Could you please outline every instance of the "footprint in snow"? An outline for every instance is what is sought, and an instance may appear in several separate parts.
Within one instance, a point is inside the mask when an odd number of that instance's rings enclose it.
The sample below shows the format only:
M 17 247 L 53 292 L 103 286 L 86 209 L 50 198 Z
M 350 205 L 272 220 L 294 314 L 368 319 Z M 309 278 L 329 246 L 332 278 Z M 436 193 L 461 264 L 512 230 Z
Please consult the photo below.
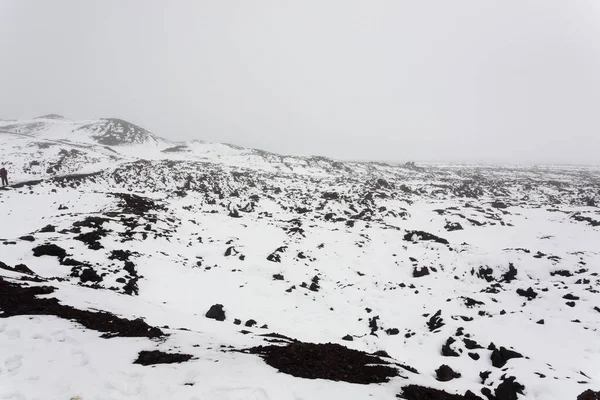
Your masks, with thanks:
M 10 372 L 12 372 L 16 371 L 21 367 L 22 363 L 22 356 L 20 355 L 16 355 L 6 359 L 5 362 L 6 369 Z
M 224 388 L 212 390 L 210 393 L 211 394 L 210 398 L 217 398 L 223 400 L 271 400 L 267 393 L 264 389 L 260 388 Z
M 20 331 L 15 329 L 16 330 L 10 330 L 6 331 L 6 336 L 10 339 L 19 339 L 21 335 L 20 336 Z

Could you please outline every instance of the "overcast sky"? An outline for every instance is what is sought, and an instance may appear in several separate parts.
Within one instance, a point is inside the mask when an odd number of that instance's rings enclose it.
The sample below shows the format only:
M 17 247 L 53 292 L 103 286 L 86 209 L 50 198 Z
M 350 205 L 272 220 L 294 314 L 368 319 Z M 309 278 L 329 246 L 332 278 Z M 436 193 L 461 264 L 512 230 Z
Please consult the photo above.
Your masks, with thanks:
M 353 0 L 125 1 L 0 0 L 0 118 L 27 118 L 55 112 L 71 119 L 118 117 L 135 123 L 171 140 L 197 139 L 232 143 L 289 154 L 320 155 L 346 159 L 536 163 L 600 163 L 600 0 L 463 0 L 451 1 Z

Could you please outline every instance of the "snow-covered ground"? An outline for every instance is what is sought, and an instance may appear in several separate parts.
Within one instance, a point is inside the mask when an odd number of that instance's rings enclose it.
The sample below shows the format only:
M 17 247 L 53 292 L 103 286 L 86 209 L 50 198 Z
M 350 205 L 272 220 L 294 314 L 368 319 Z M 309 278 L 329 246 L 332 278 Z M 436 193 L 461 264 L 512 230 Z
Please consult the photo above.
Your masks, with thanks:
M 468 390 L 483 399 L 488 388 L 497 399 L 574 399 L 587 389 L 600 390 L 600 167 L 544 166 L 399 165 L 384 163 L 341 162 L 324 158 L 283 156 L 229 145 L 198 142 L 172 143 L 122 120 L 73 121 L 51 116 L 27 121 L 0 121 L 0 163 L 9 169 L 10 186 L 0 191 L 0 274 L 3 291 L 0 297 L 0 399 L 367 399 L 395 399 L 408 384 L 463 394 Z M 413 367 L 413 372 L 402 368 L 386 382 L 363 384 L 295 376 L 248 349 L 276 344 L 291 346 L 288 340 L 263 335 L 273 332 L 299 341 L 299 353 L 306 343 L 335 343 L 371 354 L 384 350 L 381 360 Z M 88 324 L 85 311 L 102 311 L 121 319 L 142 318 L 148 326 L 160 328 L 163 334 L 153 337 L 124 334 L 104 339 L 106 331 Z M 133 363 L 141 352 L 155 350 L 193 356 L 185 362 L 150 365 Z M 323 348 L 319 356 L 328 367 L 350 363 Z M 444 363 L 462 376 L 440 382 L 435 372 Z M 216 304 L 223 305 L 224 321 L 207 318 L 206 313 Z M 316 377 L 323 377 L 318 365 L 309 367 Z M 288 363 L 303 363 L 303 352 Z

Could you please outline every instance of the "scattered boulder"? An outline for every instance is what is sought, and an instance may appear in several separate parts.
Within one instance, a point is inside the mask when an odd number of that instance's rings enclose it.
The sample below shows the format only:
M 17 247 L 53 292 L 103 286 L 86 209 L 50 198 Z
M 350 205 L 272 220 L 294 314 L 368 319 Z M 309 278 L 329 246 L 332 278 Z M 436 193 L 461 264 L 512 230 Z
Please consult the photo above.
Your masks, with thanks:
M 442 382 L 446 382 L 456 378 L 460 378 L 461 374 L 456 372 L 450 367 L 447 365 L 443 364 L 435 371 L 436 373 L 437 380 Z
M 453 348 L 452 350 L 451 345 L 456 341 L 454 338 L 450 337 L 449 337 L 446 342 L 442 347 L 441 353 L 443 356 L 450 357 L 459 357 L 459 353 L 457 353 Z
M 530 301 L 537 297 L 538 293 L 533 290 L 534 289 L 530 287 L 526 290 L 521 289 L 517 289 L 517 294 L 521 296 L 525 297 Z
M 206 313 L 205 317 L 210 319 L 214 319 L 218 321 L 223 321 L 226 319 L 226 315 L 222 304 L 216 304 L 212 306 L 211 306 L 207 313 Z
M 457 222 L 447 222 L 444 228 L 448 231 L 450 232 L 452 231 L 463 230 L 463 228 L 461 224 Z
M 404 240 L 414 242 L 422 240 L 423 241 L 432 241 L 443 244 L 447 245 L 450 243 L 445 239 L 437 236 L 427 232 L 421 231 L 409 231 L 404 235 Z
M 445 324 L 441 316 L 441 310 L 438 310 L 429 320 L 427 323 L 430 332 L 432 332 L 444 326 Z
M 53 256 L 57 257 L 61 262 L 67 255 L 67 251 L 62 248 L 54 244 L 45 243 L 32 249 L 34 257 L 49 256 Z
M 413 270 L 413 277 L 418 278 L 418 277 L 422 277 L 430 274 L 428 267 L 425 266 L 420 269 L 419 270 L 416 266 Z
M 577 400 L 600 400 L 600 391 L 594 392 L 593 390 L 589 389 L 580 394 L 579 396 L 578 394 Z
M 501 346 L 499 349 L 495 348 L 492 353 L 491 356 L 492 365 L 497 368 L 503 368 L 510 359 L 519 358 L 523 358 L 523 355 L 519 353 L 512 350 L 509 350 Z

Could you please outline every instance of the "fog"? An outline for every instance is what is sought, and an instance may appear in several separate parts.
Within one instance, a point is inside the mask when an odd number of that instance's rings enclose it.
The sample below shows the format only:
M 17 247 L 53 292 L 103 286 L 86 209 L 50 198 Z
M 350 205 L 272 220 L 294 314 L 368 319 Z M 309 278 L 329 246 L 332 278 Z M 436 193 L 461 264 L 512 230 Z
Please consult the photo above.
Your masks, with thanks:
M 372 0 L 172 1 L 91 1 L 1 0 L 0 5 L 0 119 L 29 118 L 54 112 L 72 119 L 115 117 L 133 122 L 171 140 L 195 139 L 230 143 L 288 154 L 315 155 L 358 160 L 600 164 L 600 4 L 597 0 L 431 1 Z

